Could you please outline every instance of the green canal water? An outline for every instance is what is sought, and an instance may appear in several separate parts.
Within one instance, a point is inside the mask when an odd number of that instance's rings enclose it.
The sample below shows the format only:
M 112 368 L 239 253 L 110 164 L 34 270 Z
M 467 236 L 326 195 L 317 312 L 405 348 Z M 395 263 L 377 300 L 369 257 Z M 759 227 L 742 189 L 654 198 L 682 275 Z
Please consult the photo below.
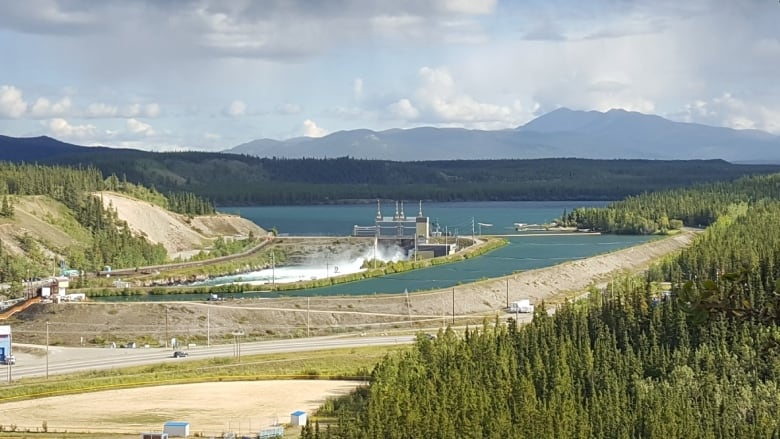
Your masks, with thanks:
M 599 206 L 605 203 L 590 202 L 485 202 L 481 203 L 437 203 L 423 206 L 423 212 L 448 230 L 458 229 L 459 234 L 471 234 L 471 221 L 492 225 L 482 227 L 482 233 L 507 234 L 509 244 L 480 257 L 455 263 L 328 287 L 271 293 L 258 286 L 258 291 L 223 295 L 227 298 L 242 297 L 317 296 L 395 294 L 452 287 L 457 285 L 553 265 L 567 261 L 584 258 L 632 246 L 650 240 L 647 236 L 599 235 L 573 233 L 564 235 L 529 235 L 516 233 L 513 226 L 515 222 L 538 224 L 549 222 L 561 215 L 564 209 L 568 210 L 580 206 Z M 344 236 L 350 233 L 353 225 L 370 225 L 376 213 L 376 205 L 352 205 L 344 206 L 248 207 L 221 208 L 220 211 L 239 213 L 266 228 L 276 227 L 281 234 L 298 235 L 325 235 Z M 180 295 L 111 297 L 97 299 L 110 301 L 157 300 L 206 300 L 206 294 L 178 294 Z M 417 215 L 418 204 L 405 204 L 406 215 Z M 383 215 L 393 215 L 394 206 L 383 206 Z M 466 227 L 467 233 L 462 232 L 462 227 Z

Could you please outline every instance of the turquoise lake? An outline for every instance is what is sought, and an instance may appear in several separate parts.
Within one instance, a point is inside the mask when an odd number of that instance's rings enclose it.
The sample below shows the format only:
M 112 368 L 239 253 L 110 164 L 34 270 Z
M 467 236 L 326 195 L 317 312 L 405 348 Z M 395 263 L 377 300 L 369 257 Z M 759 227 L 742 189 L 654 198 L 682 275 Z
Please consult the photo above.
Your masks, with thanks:
M 632 246 L 653 239 L 647 236 L 597 235 L 572 233 L 561 236 L 519 234 L 514 229 L 513 223 L 543 224 L 560 217 L 563 212 L 581 206 L 603 206 L 605 202 L 470 202 L 466 203 L 435 203 L 423 204 L 423 214 L 453 233 L 470 236 L 473 222 L 493 225 L 482 227 L 482 234 L 508 234 L 509 244 L 485 255 L 460 262 L 329 287 L 275 293 L 263 292 L 236 293 L 235 297 L 315 296 L 342 295 L 392 294 L 452 287 L 460 284 L 553 265 L 570 260 L 584 258 Z M 359 205 L 254 207 L 219 208 L 223 212 L 237 213 L 268 229 L 275 227 L 281 235 L 332 236 L 345 236 L 350 234 L 354 225 L 371 225 L 377 210 L 376 204 Z M 171 300 L 173 296 L 114 297 L 113 300 Z M 420 206 L 416 203 L 405 203 L 404 210 L 407 217 L 416 215 Z M 177 295 L 175 300 L 205 300 L 206 294 Z M 389 217 L 394 213 L 395 205 L 382 205 L 382 214 Z M 241 276 L 235 276 L 237 282 Z
M 576 207 L 604 206 L 607 202 L 583 201 L 576 202 L 564 201 L 536 201 L 532 202 L 474 202 L 422 203 L 422 213 L 430 219 L 431 224 L 438 223 L 442 232 L 446 230 L 453 234 L 471 235 L 473 222 L 475 235 L 479 233 L 480 229 L 479 223 L 492 225 L 481 227 L 482 234 L 511 234 L 515 232 L 514 223 L 540 224 L 547 223 Z M 378 211 L 376 202 L 356 205 L 288 206 L 236 207 L 219 207 L 220 212 L 237 214 L 254 222 L 267 230 L 274 228 L 282 235 L 311 236 L 319 235 L 332 236 L 346 236 L 352 234 L 353 226 L 371 226 Z M 419 202 L 406 201 L 403 205 L 403 211 L 406 216 L 416 216 L 420 208 Z M 393 216 L 396 207 L 394 203 L 386 202 L 381 205 L 381 216 Z

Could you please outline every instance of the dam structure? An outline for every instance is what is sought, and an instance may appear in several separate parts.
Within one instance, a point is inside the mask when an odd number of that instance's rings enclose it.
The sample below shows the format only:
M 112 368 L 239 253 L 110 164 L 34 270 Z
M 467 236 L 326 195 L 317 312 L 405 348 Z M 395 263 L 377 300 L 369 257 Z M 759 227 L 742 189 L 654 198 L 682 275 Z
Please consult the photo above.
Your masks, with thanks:
M 379 247 L 399 246 L 405 250 L 407 255 L 410 259 L 427 258 L 443 256 L 453 253 L 457 250 L 456 245 L 458 239 L 454 239 L 452 243 L 437 243 L 431 242 L 431 238 L 441 236 L 439 231 L 432 231 L 429 217 L 423 215 L 422 206 L 422 201 L 420 201 L 417 216 L 405 216 L 403 201 L 396 201 L 394 214 L 390 216 L 382 216 L 381 202 L 377 199 L 377 210 L 373 226 L 363 226 L 355 225 L 353 229 L 353 237 L 373 237 L 375 249 Z

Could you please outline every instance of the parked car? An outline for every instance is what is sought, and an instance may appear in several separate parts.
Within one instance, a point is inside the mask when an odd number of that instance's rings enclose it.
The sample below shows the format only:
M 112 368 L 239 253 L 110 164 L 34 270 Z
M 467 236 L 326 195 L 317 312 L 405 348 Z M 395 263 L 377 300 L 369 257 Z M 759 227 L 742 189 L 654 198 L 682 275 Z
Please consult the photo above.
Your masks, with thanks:
M 8 355 L 10 356 L 6 356 L 3 362 L 3 364 L 8 365 L 15 365 L 15 356 L 13 355 Z
M 175 351 L 173 354 L 174 359 L 175 358 L 179 358 L 186 357 L 188 356 L 188 353 L 184 351 Z

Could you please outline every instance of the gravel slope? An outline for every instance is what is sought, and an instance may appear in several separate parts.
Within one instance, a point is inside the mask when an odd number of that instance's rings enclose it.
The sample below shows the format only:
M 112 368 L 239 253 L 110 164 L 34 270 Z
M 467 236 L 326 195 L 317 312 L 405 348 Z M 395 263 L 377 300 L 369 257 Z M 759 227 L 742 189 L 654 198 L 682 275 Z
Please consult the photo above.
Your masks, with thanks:
M 245 238 L 250 232 L 257 236 L 265 235 L 265 231 L 253 222 L 238 216 L 221 214 L 206 216 L 196 216 L 191 218 L 171 212 L 151 203 L 134 199 L 113 192 L 103 192 L 96 194 L 102 198 L 104 206 L 114 209 L 120 219 L 126 221 L 133 232 L 146 237 L 151 243 L 162 243 L 171 258 L 181 257 L 185 259 L 203 249 L 208 248 L 217 237 L 236 238 Z

